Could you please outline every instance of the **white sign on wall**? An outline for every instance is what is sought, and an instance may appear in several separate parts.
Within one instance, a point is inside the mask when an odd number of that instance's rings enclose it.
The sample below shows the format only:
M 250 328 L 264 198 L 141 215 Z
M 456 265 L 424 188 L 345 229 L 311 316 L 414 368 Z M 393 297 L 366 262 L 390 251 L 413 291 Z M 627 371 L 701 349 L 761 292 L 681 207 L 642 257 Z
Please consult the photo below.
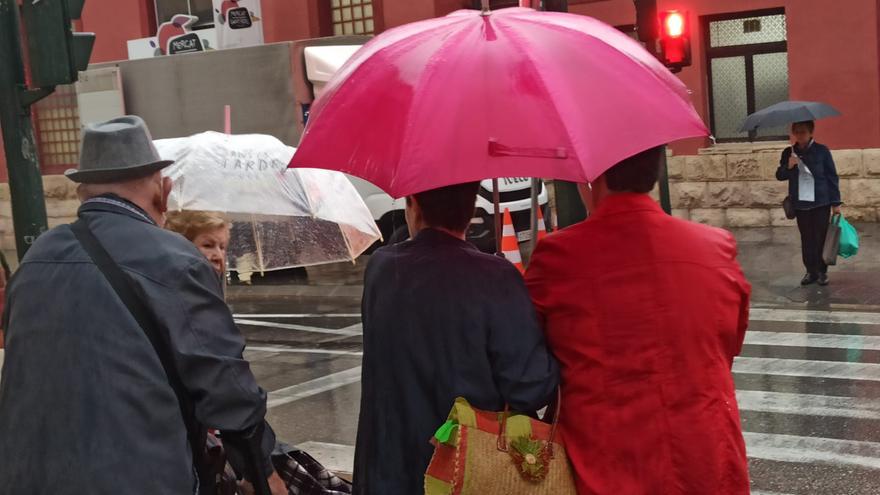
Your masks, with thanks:
M 217 41 L 219 49 L 250 46 L 263 44 L 263 26 L 260 0 L 213 0 L 215 28 L 217 32 Z
M 157 36 L 131 40 L 127 41 L 129 60 L 155 57 L 163 55 L 163 51 L 160 47 L 161 45 Z M 193 32 L 198 34 L 203 50 L 208 51 L 217 48 L 217 38 L 216 29 L 203 29 Z

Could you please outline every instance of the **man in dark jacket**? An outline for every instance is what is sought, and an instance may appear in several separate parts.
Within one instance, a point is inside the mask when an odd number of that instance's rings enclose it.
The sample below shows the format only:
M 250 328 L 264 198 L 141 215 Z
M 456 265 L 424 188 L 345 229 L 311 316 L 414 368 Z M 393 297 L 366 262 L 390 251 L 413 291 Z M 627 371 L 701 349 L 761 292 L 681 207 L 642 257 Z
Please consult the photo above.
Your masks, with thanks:
M 6 320 L 6 356 L 0 386 L 0 494 L 194 494 L 199 488 L 179 403 L 157 354 L 140 326 L 66 224 L 45 233 L 32 245 L 9 287 Z M 85 128 L 79 170 L 67 174 L 80 185 L 80 217 L 131 281 L 155 320 L 158 332 L 164 337 L 199 424 L 225 432 L 259 431 L 264 424 L 266 393 L 258 386 L 242 354 L 244 342 L 223 299 L 220 280 L 210 264 L 187 239 L 160 228 L 171 183 L 158 171 L 171 163 L 160 159 L 141 118 L 127 117 Z M 275 440 L 272 430 L 266 425 L 261 439 L 266 476 L 271 473 L 273 493 L 287 493 L 268 461 Z
M 367 267 L 363 305 L 364 345 L 362 395 L 355 460 L 354 493 L 376 495 L 410 495 L 423 493 L 424 475 L 434 449 L 428 441 L 445 420 L 457 396 L 465 397 L 476 409 L 501 410 L 506 403 L 518 411 L 533 411 L 549 403 L 558 384 L 558 366 L 548 351 L 521 275 L 507 260 L 482 253 L 463 239 L 473 215 L 478 184 L 471 183 L 429 191 L 407 198 L 407 220 L 413 240 L 378 250 Z
M 813 138 L 814 121 L 794 123 L 791 129 L 795 144 L 783 151 L 776 176 L 779 181 L 789 181 L 789 194 L 796 211 L 797 224 L 801 235 L 802 257 L 807 272 L 801 282 L 802 286 L 817 282 L 821 285 L 828 285 L 827 266 L 823 260 L 822 254 L 831 213 L 839 214 L 842 202 L 839 187 L 839 180 L 831 152 L 827 147 L 815 142 Z

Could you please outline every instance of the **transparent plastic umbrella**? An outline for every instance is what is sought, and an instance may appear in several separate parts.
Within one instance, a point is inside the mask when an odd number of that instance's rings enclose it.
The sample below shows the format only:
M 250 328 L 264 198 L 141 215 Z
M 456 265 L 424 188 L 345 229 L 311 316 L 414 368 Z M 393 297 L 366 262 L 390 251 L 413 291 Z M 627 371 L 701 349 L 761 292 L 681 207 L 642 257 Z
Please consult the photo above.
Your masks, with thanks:
M 171 210 L 210 211 L 223 213 L 232 222 L 228 269 L 243 272 L 257 272 L 354 260 L 380 238 L 380 233 L 368 209 L 350 181 L 342 173 L 310 169 L 286 169 L 296 149 L 268 135 L 229 135 L 213 132 L 206 132 L 189 137 L 157 140 L 155 144 L 161 156 L 176 162 L 163 173 L 175 181 L 169 202 Z

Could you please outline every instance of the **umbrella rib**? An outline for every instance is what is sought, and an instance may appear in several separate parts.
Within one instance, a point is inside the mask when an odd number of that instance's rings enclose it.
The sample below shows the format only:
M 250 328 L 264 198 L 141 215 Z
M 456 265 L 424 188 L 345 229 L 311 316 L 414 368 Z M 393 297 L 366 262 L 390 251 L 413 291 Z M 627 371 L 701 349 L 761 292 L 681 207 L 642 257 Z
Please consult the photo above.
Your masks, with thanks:
M 440 67 L 441 64 L 432 64 L 433 61 L 444 53 L 444 48 L 459 38 L 451 34 L 446 40 L 428 59 L 425 64 L 426 67 Z M 412 135 L 411 130 L 417 126 L 407 126 L 404 131 L 401 141 L 401 154 L 405 150 L 409 149 L 408 145 Z M 429 74 L 434 74 L 433 71 L 426 70 L 419 78 L 418 83 L 413 87 L 417 88 L 420 87 L 423 80 L 430 79 Z M 411 117 L 415 112 L 417 105 L 411 104 L 406 111 L 406 115 L 405 122 L 409 122 Z M 459 36 L 470 34 L 470 29 L 462 29 L 456 34 Z M 393 189 L 397 180 L 396 172 L 390 184 Z M 420 101 L 417 94 L 414 91 L 413 98 L 413 102 Z M 407 163 L 402 154 L 399 158 L 401 163 Z M 427 101 L 423 98 L 421 101 Z
M 257 222 L 255 214 L 251 214 L 251 219 L 252 229 L 254 234 L 255 248 L 257 257 L 257 261 L 259 269 L 261 274 L 265 272 L 265 268 L 262 250 L 262 244 L 257 227 Z
M 455 24 L 455 22 L 448 23 L 415 33 L 411 36 L 406 37 L 402 39 L 397 43 L 391 44 L 378 49 L 368 57 L 364 59 L 361 63 L 345 76 L 339 86 L 324 94 L 320 99 L 322 107 L 330 105 L 337 95 L 355 79 L 355 74 L 359 73 L 363 69 L 367 62 L 371 60 L 378 55 L 392 49 L 399 49 L 402 43 L 415 41 L 432 34 L 436 31 L 447 29 L 451 24 Z M 313 109 L 316 113 L 320 111 L 321 107 Z M 461 22 L 461 20 L 456 19 L 456 22 Z M 308 129 L 304 130 L 307 134 Z
M 285 169 L 284 173 L 295 172 L 294 177 L 298 184 L 300 188 L 304 193 L 305 198 L 310 216 L 315 219 L 317 215 L 316 207 L 312 200 L 310 192 L 305 186 L 305 184 L 300 173 L 296 170 Z
M 670 84 L 674 81 L 667 81 L 660 77 L 648 61 L 642 60 L 631 55 L 629 52 L 620 50 L 619 48 L 605 40 L 590 33 L 583 31 L 564 25 L 553 23 L 552 26 L 568 32 L 587 37 L 611 48 L 624 55 L 632 62 L 646 69 L 651 75 L 654 78 L 661 82 L 666 89 L 670 91 L 677 97 L 683 99 L 681 95 L 674 91 Z M 547 30 L 548 24 L 538 22 L 526 16 L 516 16 L 517 21 L 526 22 Z M 678 81 L 687 91 L 687 87 L 679 80 Z M 653 58 L 649 60 L 657 61 Z
M 577 162 L 583 166 L 575 145 L 575 141 L 569 131 L 559 110 L 559 106 L 554 97 L 540 71 L 531 57 L 527 56 L 525 58 L 528 62 L 537 79 L 539 80 L 544 91 L 548 98 L 552 103 L 553 110 L 556 115 L 557 119 L 564 131 L 569 144 L 572 149 L 570 150 Z M 497 26 L 500 30 L 505 32 L 513 44 L 517 45 L 521 49 L 521 53 L 530 53 L 527 49 L 526 43 L 522 42 L 511 29 L 502 22 L 498 22 Z M 582 170 L 586 174 L 586 171 Z
M 529 17 L 524 15 L 512 14 L 511 17 L 515 17 L 518 21 L 527 22 L 545 30 L 551 27 L 560 29 L 569 33 L 582 36 L 595 41 L 608 48 L 624 55 L 629 62 L 637 66 L 647 73 L 650 77 L 659 82 L 661 89 L 690 107 L 696 113 L 693 103 L 690 99 L 686 98 L 676 90 L 674 84 L 679 84 L 687 92 L 687 87 L 679 80 L 672 75 L 673 80 L 669 81 L 664 80 L 651 64 L 633 56 L 628 52 L 622 51 L 617 47 L 604 39 L 587 32 L 582 31 L 568 26 L 555 23 L 550 24 L 540 23 Z M 659 63 L 653 56 L 651 59 L 658 64 L 657 69 L 669 71 Z M 654 146 L 668 145 L 669 139 L 655 144 Z M 686 137 L 696 137 L 708 135 L 704 133 L 691 135 Z M 682 139 L 686 136 L 681 136 L 677 139 Z M 702 117 L 697 115 L 702 122 Z
M 355 263 L 355 257 L 353 248 L 345 232 L 342 228 L 342 224 L 336 222 L 335 226 L 336 225 L 339 230 L 343 240 L 346 246 L 346 248 L 349 254 L 349 258 L 351 259 L 352 263 Z

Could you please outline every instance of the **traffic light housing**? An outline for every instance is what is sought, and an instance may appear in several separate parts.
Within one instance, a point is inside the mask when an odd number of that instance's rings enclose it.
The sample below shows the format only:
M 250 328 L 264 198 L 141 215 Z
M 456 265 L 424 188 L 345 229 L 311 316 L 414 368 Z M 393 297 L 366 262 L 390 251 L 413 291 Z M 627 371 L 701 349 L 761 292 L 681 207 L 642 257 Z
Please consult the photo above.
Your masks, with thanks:
M 73 83 L 77 81 L 79 72 L 87 69 L 95 39 L 94 33 L 74 33 L 72 27 L 72 22 L 81 17 L 85 0 L 27 0 L 22 3 L 22 11 L 28 43 L 31 81 L 34 87 L 48 87 Z
M 647 50 L 657 57 L 657 49 L 656 42 L 659 38 L 658 34 L 659 28 L 657 4 L 656 0 L 635 0 L 636 12 L 636 30 L 638 39 L 646 45 Z
M 543 7 L 545 11 L 564 12 L 568 12 L 568 0 L 543 0 Z
M 659 59 L 674 72 L 678 72 L 684 67 L 691 65 L 690 25 L 687 12 L 673 10 L 660 13 L 658 17 L 659 23 Z

